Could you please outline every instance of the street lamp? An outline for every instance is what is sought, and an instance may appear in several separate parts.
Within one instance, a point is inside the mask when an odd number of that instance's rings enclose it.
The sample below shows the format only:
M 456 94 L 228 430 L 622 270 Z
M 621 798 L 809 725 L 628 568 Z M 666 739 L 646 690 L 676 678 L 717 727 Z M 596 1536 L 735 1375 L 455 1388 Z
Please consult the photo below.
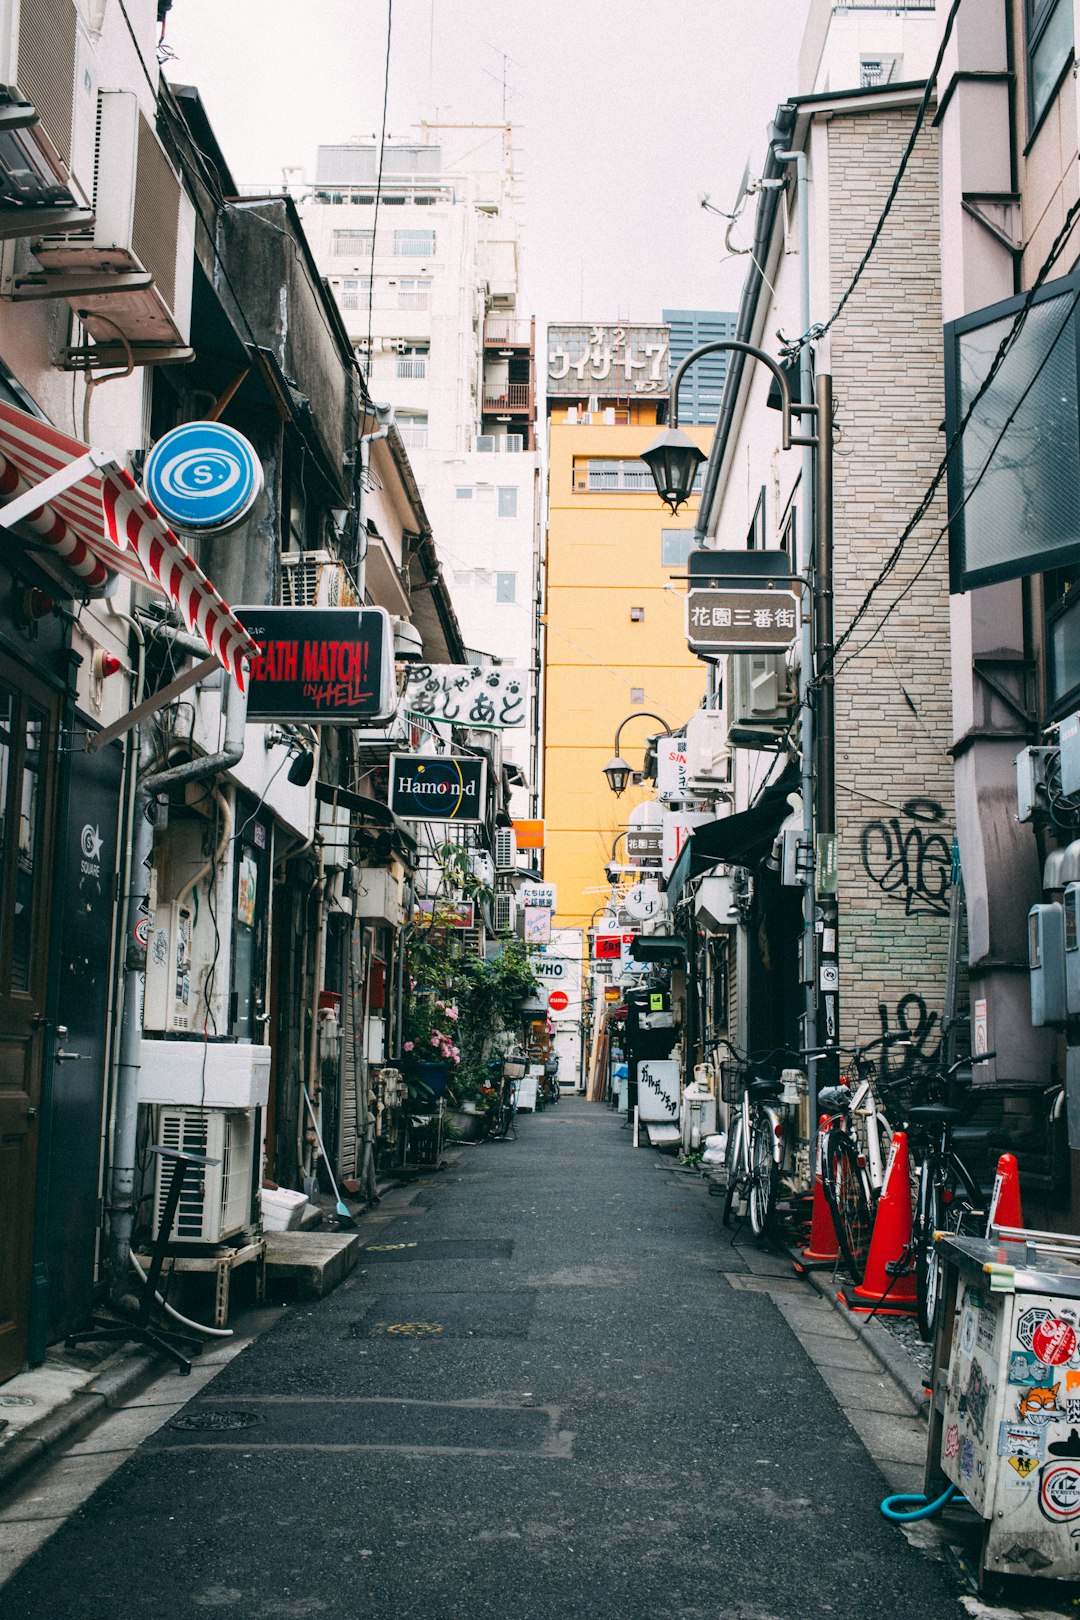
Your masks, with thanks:
M 672 728 L 661 717 L 650 711 L 635 711 L 620 722 L 615 733 L 614 756 L 602 770 L 613 793 L 618 797 L 624 792 L 634 768 L 619 754 L 619 740 L 623 726 L 631 720 L 638 718 L 650 718 L 659 721 L 664 730 L 660 735 L 672 735 Z
M 782 448 L 787 449 L 794 445 L 812 446 L 817 444 L 817 436 L 793 436 L 791 430 L 792 403 L 787 379 L 777 362 L 763 350 L 740 340 L 726 339 L 702 345 L 686 356 L 677 369 L 671 385 L 671 424 L 640 454 L 651 472 L 658 494 L 674 515 L 690 498 L 699 467 L 708 458 L 678 426 L 678 389 L 684 374 L 690 365 L 709 353 L 735 351 L 746 353 L 766 364 L 774 374 L 780 388 L 782 420 Z M 817 406 L 808 403 L 794 405 L 795 412 L 816 416 Z

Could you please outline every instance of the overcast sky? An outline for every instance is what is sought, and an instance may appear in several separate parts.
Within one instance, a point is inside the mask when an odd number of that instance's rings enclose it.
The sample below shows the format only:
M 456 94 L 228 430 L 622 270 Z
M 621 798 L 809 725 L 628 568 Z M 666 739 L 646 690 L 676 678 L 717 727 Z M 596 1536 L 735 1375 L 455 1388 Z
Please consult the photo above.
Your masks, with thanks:
M 765 157 L 767 128 L 779 102 L 796 90 L 795 66 L 808 0 L 403 0 L 393 0 L 387 135 L 410 138 L 421 119 L 485 124 L 508 116 L 514 125 L 521 191 L 525 281 L 521 311 L 548 320 L 657 320 L 662 307 L 735 309 L 748 262 L 745 256 L 723 263 L 725 222 L 700 207 L 701 194 L 730 209 L 748 154 L 757 173 Z M 389 0 L 176 0 L 166 22 L 167 76 L 199 87 L 220 144 L 239 183 L 280 184 L 288 166 L 312 175 L 317 144 L 378 135 L 382 110 Z M 747 244 L 750 209 L 734 240 Z M 494 137 L 478 129 L 477 143 Z

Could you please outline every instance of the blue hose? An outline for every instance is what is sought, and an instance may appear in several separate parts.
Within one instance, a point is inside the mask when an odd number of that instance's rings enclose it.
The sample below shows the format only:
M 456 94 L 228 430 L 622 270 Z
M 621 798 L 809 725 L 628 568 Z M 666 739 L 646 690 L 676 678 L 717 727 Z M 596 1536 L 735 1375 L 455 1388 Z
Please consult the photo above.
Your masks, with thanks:
M 958 1493 L 956 1487 L 950 1484 L 942 1495 L 930 1503 L 923 1494 L 899 1494 L 886 1497 L 880 1504 L 880 1510 L 885 1517 L 892 1522 L 905 1523 L 929 1518 L 941 1510 Z M 920 1504 L 904 1510 L 900 1504 Z

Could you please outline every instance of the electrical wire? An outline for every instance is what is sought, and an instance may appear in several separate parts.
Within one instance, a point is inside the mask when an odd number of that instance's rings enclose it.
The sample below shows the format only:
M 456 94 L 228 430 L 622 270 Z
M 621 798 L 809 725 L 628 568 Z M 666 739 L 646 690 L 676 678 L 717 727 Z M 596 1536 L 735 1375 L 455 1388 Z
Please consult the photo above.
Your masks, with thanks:
M 372 347 L 373 308 L 374 295 L 376 244 L 384 165 L 391 52 L 393 0 L 387 0 L 387 26 L 381 125 L 372 228 L 371 261 L 369 268 L 367 322 L 367 369 L 370 377 L 373 360 Z
M 945 24 L 937 54 L 926 83 L 909 138 L 885 203 L 865 251 L 858 265 L 832 314 L 825 323 L 813 326 L 787 349 L 788 358 L 793 358 L 806 345 L 823 337 L 838 319 L 862 277 L 878 245 L 924 123 L 961 0 L 954 0 Z

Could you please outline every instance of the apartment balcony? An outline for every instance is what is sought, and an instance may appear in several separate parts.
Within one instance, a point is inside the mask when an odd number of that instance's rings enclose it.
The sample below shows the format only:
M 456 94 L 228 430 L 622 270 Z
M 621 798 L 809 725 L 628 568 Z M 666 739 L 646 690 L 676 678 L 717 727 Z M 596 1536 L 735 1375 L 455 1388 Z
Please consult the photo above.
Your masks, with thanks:
M 484 348 L 533 350 L 533 323 L 528 320 L 522 320 L 509 317 L 489 316 L 484 321 Z
M 483 415 L 498 414 L 515 414 L 519 413 L 531 415 L 533 403 L 533 389 L 531 383 L 507 383 L 500 392 L 493 392 L 485 388 L 483 399 Z

